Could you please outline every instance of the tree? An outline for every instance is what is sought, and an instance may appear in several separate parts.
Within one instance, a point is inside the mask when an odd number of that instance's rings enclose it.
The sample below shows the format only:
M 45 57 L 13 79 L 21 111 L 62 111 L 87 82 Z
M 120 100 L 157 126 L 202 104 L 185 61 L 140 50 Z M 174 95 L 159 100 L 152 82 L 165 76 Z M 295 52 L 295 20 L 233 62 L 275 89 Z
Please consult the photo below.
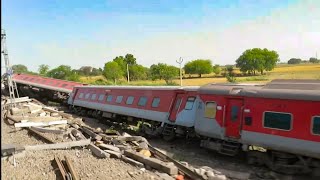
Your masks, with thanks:
M 130 66 L 129 70 L 130 76 L 130 80 L 142 80 L 147 78 L 147 76 L 148 68 L 146 68 L 141 65 L 135 64 L 137 65 L 134 65 Z
M 131 65 L 138 64 L 136 62 L 136 58 L 131 54 L 126 54 L 124 60 L 125 63 Z
M 212 66 L 212 62 L 210 60 L 206 60 L 198 59 L 199 60 L 194 60 L 185 64 L 184 68 L 185 72 L 185 73 L 190 74 L 198 74 L 200 78 L 202 75 L 203 74 L 208 74 L 212 72 L 213 71 Z
M 86 76 L 89 76 L 93 70 L 93 67 L 89 66 L 83 66 L 78 70 L 79 74 Z
M 103 77 L 104 75 L 107 79 L 112 80 L 113 80 L 116 85 L 117 80 L 123 76 L 122 70 L 120 66 L 116 62 L 112 61 L 110 62 L 105 63 L 104 69 L 103 72 Z
M 161 79 L 159 80 L 164 79 L 168 85 L 169 84 L 172 83 L 172 79 L 177 76 L 179 75 L 179 68 L 162 63 L 158 63 L 157 65 L 155 64 L 151 65 L 150 69 L 150 73 L 152 80 Z
M 288 64 L 299 64 L 303 61 L 299 58 L 291 58 L 288 62 Z
M 47 76 L 50 77 L 58 79 L 62 79 L 66 80 L 69 75 L 71 75 L 71 67 L 66 65 L 61 65 L 59 66 L 49 71 L 48 70 Z
M 66 80 L 72 81 L 76 81 L 79 82 L 80 80 L 80 76 L 78 72 L 76 71 L 78 70 L 72 70 L 70 74 L 66 77 Z
M 221 73 L 221 69 L 219 65 L 214 65 L 213 68 L 213 72 L 217 75 L 219 75 Z
M 320 59 L 319 59 L 312 57 L 309 59 L 310 64 L 311 63 L 320 63 Z
M 228 82 L 232 82 L 232 83 L 236 82 L 236 79 L 234 71 L 234 67 L 230 65 L 229 65 L 225 67 L 225 77 L 226 77 Z
M 262 49 L 258 48 L 252 48 L 254 49 L 249 49 L 242 53 L 242 54 L 236 61 L 236 66 L 239 67 L 241 72 L 255 75 L 258 70 L 262 75 L 264 71 L 269 71 L 273 70 L 279 60 L 279 56 L 277 52 L 275 51 L 270 51 L 266 48 Z
M 38 71 L 40 75 L 41 75 L 45 76 L 49 70 L 49 65 L 41 64 L 39 67 Z
M 28 73 L 28 69 L 25 65 L 19 64 L 15 65 L 13 65 L 12 68 L 13 72 L 16 73 Z

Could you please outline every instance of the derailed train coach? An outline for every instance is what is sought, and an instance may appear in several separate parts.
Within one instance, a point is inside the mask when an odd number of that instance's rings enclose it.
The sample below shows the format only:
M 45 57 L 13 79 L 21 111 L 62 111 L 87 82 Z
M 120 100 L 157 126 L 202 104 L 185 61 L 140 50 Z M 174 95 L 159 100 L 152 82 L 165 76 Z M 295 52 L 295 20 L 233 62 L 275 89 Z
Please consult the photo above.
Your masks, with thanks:
M 149 87 L 127 86 L 97 86 L 75 87 L 69 98 L 68 102 L 77 113 L 99 118 L 103 117 L 130 122 L 143 122 L 142 128 L 146 133 L 156 135 L 161 134 L 166 140 L 170 140 L 177 136 L 197 136 L 201 138 L 201 146 L 210 149 L 215 150 L 223 154 L 232 156 L 244 151 L 247 155 L 249 162 L 253 164 L 264 164 L 276 171 L 287 173 L 308 172 L 320 167 L 320 80 L 276 80 L 264 85 L 222 84 L 210 84 L 200 87 Z
M 247 153 L 249 162 L 253 164 L 264 164 L 274 170 L 287 173 L 308 172 L 315 168 L 320 169 L 320 81 L 316 80 L 276 80 L 262 86 L 224 85 L 210 84 L 199 88 L 199 105 L 194 126 L 196 133 L 204 137 L 201 142 L 201 146 L 218 151 L 223 154 L 234 155 L 241 149 Z

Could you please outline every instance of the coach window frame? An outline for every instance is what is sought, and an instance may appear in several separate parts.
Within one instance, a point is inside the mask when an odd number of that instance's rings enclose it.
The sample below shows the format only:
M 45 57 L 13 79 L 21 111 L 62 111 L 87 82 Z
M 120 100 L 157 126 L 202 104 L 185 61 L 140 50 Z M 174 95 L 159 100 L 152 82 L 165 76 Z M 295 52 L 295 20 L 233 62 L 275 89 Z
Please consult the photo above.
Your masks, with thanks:
M 161 99 L 159 98 L 161 97 L 154 97 L 152 101 L 151 107 L 154 108 L 155 108 L 159 107 Z M 158 101 L 156 105 L 154 105 L 156 99 L 158 99 Z
M 91 95 L 91 93 L 85 93 L 85 95 L 84 99 L 89 99 L 89 98 Z
M 139 106 L 145 107 L 147 103 L 148 99 L 146 96 L 142 96 L 139 98 L 138 105 Z M 145 99 L 144 103 L 142 104 L 141 105 L 141 100 L 144 99 Z
M 263 128 L 278 130 L 285 131 L 291 131 L 293 128 L 293 121 L 294 117 L 292 113 L 285 112 L 269 111 L 264 111 L 262 117 L 263 118 L 262 125 Z M 290 128 L 289 130 L 276 128 L 268 127 L 265 126 L 265 113 L 267 112 L 273 113 L 284 114 L 289 114 L 291 118 L 290 119 Z
M 116 103 L 121 104 L 123 99 L 123 97 L 124 96 L 121 95 L 117 96 L 116 101 Z
M 128 96 L 126 102 L 127 105 L 132 105 L 134 101 L 134 96 Z
M 93 94 L 92 94 L 90 99 L 92 100 L 96 100 L 97 94 L 95 93 Z
M 107 94 L 106 101 L 107 102 L 112 102 L 113 98 L 113 95 L 109 94 L 108 96 Z
M 183 109 L 188 110 L 192 110 L 196 100 L 196 97 L 194 96 L 188 96 L 188 97 L 186 101 L 185 108 Z M 190 102 L 192 102 L 192 103 L 191 107 L 188 107 L 187 109 L 188 104 L 190 104 Z M 188 100 L 191 98 L 194 100 L 190 101 Z
M 105 96 L 104 94 L 99 94 L 98 99 L 98 101 L 103 101 Z
M 311 126 L 310 130 L 312 135 L 315 135 L 320 136 L 320 132 L 319 134 L 315 133 L 314 133 L 313 129 L 314 131 L 314 124 L 315 118 L 319 118 L 320 120 L 320 116 L 319 116 L 315 115 L 317 116 L 312 116 L 311 125 Z
M 206 101 L 205 106 L 204 113 L 204 117 L 207 118 L 211 119 L 215 119 L 217 114 L 217 107 L 218 105 L 216 101 Z M 214 116 L 212 117 L 208 117 L 206 111 L 207 113 L 207 104 L 210 103 L 215 103 L 215 109 L 214 107 L 215 111 Z

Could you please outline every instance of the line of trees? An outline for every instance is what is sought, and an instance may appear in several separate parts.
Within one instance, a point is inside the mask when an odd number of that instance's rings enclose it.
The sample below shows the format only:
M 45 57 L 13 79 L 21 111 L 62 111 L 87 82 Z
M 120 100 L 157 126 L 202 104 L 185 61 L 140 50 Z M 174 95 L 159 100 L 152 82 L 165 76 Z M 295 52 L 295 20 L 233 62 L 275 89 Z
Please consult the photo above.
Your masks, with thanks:
M 309 63 L 314 63 L 312 64 L 320 63 L 320 59 L 314 58 L 315 57 L 310 57 L 309 60 L 303 60 L 299 58 L 292 58 L 288 60 L 288 64 L 294 64 Z
M 65 65 L 61 65 L 52 69 L 47 65 L 43 64 L 39 66 L 38 73 L 40 75 L 60 79 L 75 81 L 80 81 L 80 76 L 104 76 L 107 80 L 111 81 L 115 84 L 120 80 L 128 80 L 128 72 L 130 81 L 143 80 L 163 80 L 168 84 L 175 84 L 172 80 L 179 77 L 179 68 L 163 63 L 153 64 L 149 68 L 139 64 L 133 54 L 127 54 L 124 56 L 117 56 L 112 61 L 106 62 L 102 68 L 96 68 L 89 66 L 83 66 L 79 69 L 72 69 L 71 66 Z M 243 52 L 236 61 L 235 67 L 239 68 L 242 74 L 247 75 L 255 75 L 258 73 L 263 74 L 267 71 L 273 70 L 279 61 L 279 54 L 275 51 L 266 49 L 254 48 L 252 49 L 248 49 Z M 217 76 L 221 75 L 227 78 L 228 82 L 235 82 L 236 78 L 236 74 L 234 70 L 234 65 L 227 65 L 223 67 L 218 65 L 213 65 L 211 60 L 207 59 L 196 59 L 186 63 L 183 68 L 183 77 L 187 74 L 191 77 L 191 75 L 196 75 L 201 78 L 203 74 L 208 74 L 213 73 Z M 298 58 L 291 58 L 288 62 L 288 64 L 310 63 L 320 63 L 320 60 L 312 57 L 308 61 L 304 61 Z M 12 66 L 15 73 L 21 73 L 38 74 L 28 70 L 27 66 L 20 64 Z M 103 78 L 96 81 L 99 84 L 103 84 Z

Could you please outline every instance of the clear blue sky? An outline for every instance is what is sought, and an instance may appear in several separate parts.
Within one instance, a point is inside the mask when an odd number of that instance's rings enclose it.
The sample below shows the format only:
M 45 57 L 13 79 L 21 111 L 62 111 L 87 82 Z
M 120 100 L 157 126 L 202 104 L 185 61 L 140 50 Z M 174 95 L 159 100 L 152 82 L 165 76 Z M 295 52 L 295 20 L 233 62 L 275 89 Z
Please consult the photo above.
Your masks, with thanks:
M 138 63 L 148 66 L 154 63 L 162 62 L 176 65 L 175 60 L 182 56 L 187 61 L 198 58 L 210 58 L 214 64 L 233 64 L 237 57 L 247 48 L 264 47 L 278 51 L 282 60 L 292 57 L 308 58 L 315 55 L 316 51 L 320 51 L 320 40 L 316 33 L 320 31 L 320 0 L 190 0 L 92 0 L 88 1 L 74 0 L 2 0 L 2 28 L 6 29 L 9 54 L 12 64 L 26 64 L 30 70 L 36 71 L 40 64 L 47 64 L 53 67 L 62 64 L 69 65 L 76 69 L 87 64 L 96 67 L 103 67 L 104 63 L 111 60 L 116 56 L 132 53 L 137 57 Z

